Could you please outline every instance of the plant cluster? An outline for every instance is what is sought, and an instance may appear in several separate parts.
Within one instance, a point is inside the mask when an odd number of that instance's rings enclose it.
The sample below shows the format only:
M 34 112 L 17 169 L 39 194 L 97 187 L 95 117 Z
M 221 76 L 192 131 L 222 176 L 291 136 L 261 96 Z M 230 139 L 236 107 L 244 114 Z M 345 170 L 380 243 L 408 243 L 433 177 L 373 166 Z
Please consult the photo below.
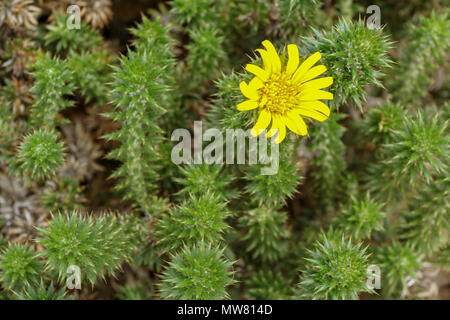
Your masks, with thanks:
M 400 9 L 397 1 L 383 1 L 381 28 L 369 28 L 365 11 L 370 1 L 250 0 L 184 0 L 158 1 L 158 9 L 125 5 L 126 1 L 103 1 L 9 0 L 0 2 L 0 299 L 87 299 L 91 297 L 127 299 L 288 299 L 431 298 L 444 297 L 446 289 L 432 290 L 423 268 L 431 268 L 436 277 L 445 277 L 450 265 L 450 212 L 449 201 L 450 129 L 449 76 L 450 14 L 443 1 L 405 3 Z M 203 130 L 213 129 L 225 138 L 215 151 L 233 144 L 232 164 L 189 161 L 178 165 L 172 161 L 172 152 L 179 141 L 172 141 L 173 131 L 196 132 L 194 121 L 202 121 Z M 69 4 L 80 6 L 80 29 L 67 28 Z M 268 137 L 268 154 L 250 162 L 251 148 L 261 149 L 263 138 Z M 192 156 L 210 147 L 205 138 L 200 143 L 192 141 L 188 148 Z M 370 268 L 380 271 L 381 287 L 370 286 Z M 230 129 L 241 129 L 243 134 L 227 135 Z M 277 168 L 270 174 L 262 173 L 271 165 Z M 67 287 L 79 282 L 82 289 Z

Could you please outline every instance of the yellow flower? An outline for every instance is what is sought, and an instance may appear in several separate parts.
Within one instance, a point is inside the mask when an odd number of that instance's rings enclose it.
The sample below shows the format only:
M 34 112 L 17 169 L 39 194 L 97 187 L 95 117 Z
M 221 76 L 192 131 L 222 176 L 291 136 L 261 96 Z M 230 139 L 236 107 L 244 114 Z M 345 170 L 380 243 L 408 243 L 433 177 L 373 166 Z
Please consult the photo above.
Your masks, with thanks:
M 307 127 L 302 117 L 308 117 L 320 121 L 326 120 L 330 113 L 328 106 L 319 100 L 324 99 L 333 99 L 333 94 L 327 91 L 319 90 L 329 86 L 334 82 L 332 77 L 315 78 L 327 70 L 324 65 L 312 66 L 322 57 L 318 51 L 309 57 L 299 66 L 299 53 L 298 48 L 294 43 L 287 46 L 289 59 L 285 67 L 271 41 L 266 40 L 261 43 L 266 48 L 256 50 L 261 56 L 265 69 L 252 64 L 246 64 L 246 70 L 256 76 L 247 84 L 244 80 L 240 84 L 240 89 L 243 95 L 249 99 L 237 105 L 237 110 L 244 111 L 259 108 L 259 117 L 251 132 L 252 136 L 257 136 L 265 130 L 272 123 L 271 129 L 266 136 L 270 137 L 279 131 L 276 143 L 282 142 L 286 135 L 286 128 L 299 135 L 307 135 Z

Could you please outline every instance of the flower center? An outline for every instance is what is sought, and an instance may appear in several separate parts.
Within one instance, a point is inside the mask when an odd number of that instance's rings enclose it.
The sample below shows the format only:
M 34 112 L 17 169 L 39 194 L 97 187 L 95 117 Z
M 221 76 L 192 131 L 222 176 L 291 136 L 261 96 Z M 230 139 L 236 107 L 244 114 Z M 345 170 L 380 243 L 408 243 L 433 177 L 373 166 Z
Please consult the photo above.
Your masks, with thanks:
M 272 74 L 268 81 L 264 83 L 263 87 L 259 89 L 260 91 L 260 104 L 270 112 L 280 114 L 284 114 L 293 109 L 297 104 L 296 102 L 298 93 L 298 86 L 291 82 L 290 75 L 284 73 L 279 74 Z

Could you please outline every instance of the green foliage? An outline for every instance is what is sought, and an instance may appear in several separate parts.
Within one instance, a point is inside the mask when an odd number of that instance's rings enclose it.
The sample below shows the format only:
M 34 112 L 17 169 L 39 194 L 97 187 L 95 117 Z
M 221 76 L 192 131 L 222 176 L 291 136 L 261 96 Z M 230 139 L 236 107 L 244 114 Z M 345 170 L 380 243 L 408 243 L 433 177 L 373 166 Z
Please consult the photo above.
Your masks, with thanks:
M 81 19 L 79 29 L 68 29 L 67 22 L 70 16 L 62 12 L 53 12 L 54 22 L 47 26 L 48 31 L 44 38 L 45 40 L 45 45 L 57 53 L 64 55 L 71 49 L 81 52 L 87 50 L 102 46 L 102 36 L 91 28 Z
M 160 291 L 160 297 L 170 299 L 206 299 L 210 300 L 223 299 L 228 297 L 226 287 L 234 283 L 233 276 L 231 269 L 232 263 L 223 258 L 224 249 L 200 242 L 192 247 L 185 247 L 180 251 L 172 255 L 171 260 L 161 276 Z
M 247 30 L 250 32 L 254 33 L 264 28 L 264 26 L 269 22 L 269 18 L 270 6 L 268 2 L 262 1 L 242 0 L 237 1 L 236 9 L 234 13 L 236 16 L 236 21 L 240 25 L 236 28 Z
M 314 245 L 314 249 L 308 250 L 307 265 L 301 274 L 300 293 L 303 298 L 310 299 L 330 299 L 334 300 L 349 299 L 358 299 L 358 294 L 362 292 L 371 292 L 366 283 L 367 275 L 366 271 L 369 265 L 368 260 L 367 248 L 363 248 L 361 244 L 353 244 L 351 240 L 347 239 L 342 235 L 337 232 L 330 230 L 327 234 L 323 233 L 320 238 L 320 241 Z
M 217 78 L 220 74 L 220 70 L 225 67 L 227 58 L 223 48 L 225 40 L 218 30 L 210 27 L 201 27 L 198 29 L 193 29 L 190 33 L 190 38 L 192 39 L 192 43 L 187 46 L 189 53 L 187 60 L 187 73 L 189 82 L 197 83 L 201 85 L 203 81 Z
M 342 215 L 338 217 L 338 225 L 344 229 L 350 236 L 350 234 L 356 239 L 361 239 L 370 238 L 374 231 L 379 231 L 383 230 L 383 221 L 387 214 L 382 209 L 383 205 L 376 202 L 371 198 L 369 194 L 366 194 L 365 198 L 359 199 L 353 197 L 351 198 L 352 202 L 350 207 L 342 209 Z
M 179 170 L 183 176 L 179 178 L 175 178 L 176 182 L 177 182 L 184 187 L 177 193 L 181 196 L 186 196 L 190 194 L 198 196 L 205 194 L 205 192 L 213 192 L 223 201 L 227 201 L 237 197 L 238 195 L 237 191 L 230 187 L 235 180 L 235 177 L 228 172 L 223 166 L 219 165 L 198 164 L 200 165 L 191 164 Z
M 75 53 L 75 51 L 71 50 L 68 57 L 68 68 L 73 73 L 73 77 L 72 81 L 85 98 L 86 102 L 89 102 L 95 99 L 97 104 L 101 104 L 106 101 L 108 88 L 107 83 L 109 80 L 109 70 L 108 65 L 110 61 L 109 53 L 105 51 L 102 51 Z
M 400 172 L 393 172 L 394 179 L 398 180 L 401 173 L 406 174 L 406 178 L 409 178 L 409 183 L 413 182 L 413 177 L 418 175 L 422 176 L 427 183 L 431 181 L 434 174 L 446 172 L 449 165 L 445 161 L 449 159 L 450 153 L 449 145 L 450 137 L 445 135 L 446 128 L 448 122 L 441 122 L 437 116 L 432 117 L 424 117 L 421 112 L 418 112 L 416 119 L 405 119 L 403 130 L 396 132 L 394 139 L 394 143 L 386 146 L 387 151 L 385 152 L 396 155 L 385 163 L 397 168 L 403 167 Z
M 378 79 L 382 74 L 383 69 L 387 68 L 392 63 L 387 57 L 387 51 L 391 48 L 392 44 L 388 39 L 388 37 L 382 34 L 382 29 L 370 29 L 366 27 L 364 21 L 360 20 L 356 22 L 350 21 L 346 19 L 341 19 L 337 25 L 330 31 L 321 32 L 323 31 L 314 30 L 314 36 L 304 38 L 302 44 L 306 46 L 311 54 L 318 51 L 322 54 L 322 63 L 329 69 L 328 74 L 334 78 L 334 84 L 331 89 L 335 96 L 332 102 L 336 109 L 348 100 L 355 103 L 361 111 L 365 95 L 365 87 L 369 85 L 383 86 Z
M 83 204 L 85 201 L 81 188 L 78 183 L 78 180 L 70 178 L 66 176 L 62 176 L 55 184 L 51 183 L 48 183 L 48 189 L 41 195 L 40 202 L 44 208 L 51 212 L 66 211 L 71 211 L 75 209 L 83 208 Z
M 242 233 L 240 240 L 246 243 L 246 251 L 250 253 L 253 259 L 260 259 L 264 261 L 275 261 L 286 255 L 288 248 L 288 240 L 290 236 L 290 231 L 286 228 L 287 216 L 286 212 L 281 212 L 276 208 L 263 206 L 249 210 L 239 218 L 239 225 L 242 229 Z
M 442 268 L 446 270 L 450 270 L 450 246 L 448 245 L 440 251 L 437 255 L 437 262 Z
M 39 129 L 26 136 L 19 147 L 17 157 L 17 169 L 24 175 L 28 176 L 33 179 L 43 179 L 54 175 L 56 170 L 64 163 L 64 142 L 58 142 L 58 136 L 54 131 L 45 129 Z
M 173 0 L 171 3 L 171 11 L 175 16 L 178 23 L 183 24 L 189 24 L 193 26 L 197 26 L 207 21 L 207 22 L 217 20 L 217 12 L 216 8 L 220 5 L 210 0 Z
M 397 292 L 399 292 L 406 287 L 407 275 L 413 279 L 417 279 L 417 272 L 421 267 L 420 255 L 416 252 L 413 249 L 410 245 L 406 245 L 399 242 L 393 242 L 395 243 L 385 245 L 379 248 L 379 251 L 376 252 L 375 259 L 378 265 L 380 265 L 381 271 L 381 278 L 384 282 L 381 287 L 384 292 L 389 296 Z
M 58 289 L 51 283 L 47 288 L 41 279 L 40 285 L 36 287 L 32 286 L 28 286 L 22 293 L 15 293 L 17 299 L 20 300 L 72 300 L 72 297 L 66 295 L 65 288 Z
M 441 248 L 449 245 L 448 229 L 450 231 L 450 209 L 449 205 L 450 193 L 450 177 L 442 175 L 435 179 L 427 189 L 418 193 L 410 205 L 411 209 L 406 215 L 406 223 L 404 227 L 403 237 L 411 243 L 422 253 L 430 256 Z
M 215 94 L 214 99 L 210 107 L 211 109 L 208 113 L 208 123 L 210 126 L 218 129 L 225 133 L 226 129 L 242 129 L 244 130 L 251 127 L 254 122 L 248 116 L 245 112 L 238 111 L 236 107 L 238 103 L 242 102 L 242 95 L 239 89 L 239 83 L 243 80 L 248 81 L 250 76 L 242 74 L 232 73 L 229 75 L 225 75 L 216 82 L 216 86 L 218 90 Z
M 209 81 L 215 80 L 228 65 L 228 57 L 225 51 L 225 37 L 223 26 L 224 19 L 223 12 L 227 10 L 228 0 L 213 1 L 209 0 L 196 0 L 192 1 L 180 0 L 176 0 L 171 2 L 172 7 L 170 11 L 174 16 L 174 21 L 180 26 L 186 26 L 186 35 L 191 41 L 186 45 L 187 55 L 184 66 L 178 69 L 178 82 L 183 93 L 195 97 Z
M 112 274 L 120 266 L 123 261 L 129 261 L 132 253 L 136 247 L 135 230 L 135 221 L 129 217 L 122 221 L 113 214 L 108 214 L 95 219 L 91 216 L 83 217 L 75 211 L 67 215 L 59 213 L 53 215 L 48 228 L 38 228 L 43 237 L 36 240 L 46 248 L 41 255 L 46 258 L 47 269 L 55 270 L 61 280 L 66 279 L 68 267 L 74 265 L 80 268 L 82 280 L 86 280 L 93 285 L 99 278 L 104 279 L 107 274 Z
M 148 267 L 152 271 L 159 272 L 163 263 L 161 255 L 156 248 L 156 240 L 147 240 L 147 242 L 140 245 L 140 246 L 133 256 L 133 264 L 139 267 L 144 266 Z
M 361 130 L 366 136 L 369 141 L 378 145 L 382 145 L 386 143 L 392 142 L 394 132 L 401 128 L 405 114 L 404 108 L 401 105 L 389 102 L 375 108 L 370 109 L 365 116 L 364 120 L 361 123 Z
M 338 121 L 345 117 L 341 114 L 336 114 L 332 113 L 327 121 L 318 126 L 313 127 L 314 132 L 310 134 L 313 138 L 310 146 L 311 150 L 316 153 L 316 157 L 312 161 L 312 165 L 321 169 L 313 171 L 314 180 L 313 185 L 315 192 L 315 197 L 320 207 L 325 208 L 329 208 L 336 200 L 342 190 L 343 173 L 346 167 L 344 157 L 345 151 L 345 146 L 341 139 L 344 133 L 345 129 Z
M 247 181 L 245 188 L 246 191 L 253 200 L 260 206 L 264 204 L 275 207 L 279 205 L 285 204 L 287 199 L 292 198 L 296 192 L 298 186 L 302 180 L 302 177 L 296 164 L 292 159 L 292 154 L 295 149 L 290 145 L 286 146 L 280 146 L 279 155 L 280 158 L 277 173 L 270 175 L 261 174 L 263 168 L 269 164 L 265 165 L 257 164 L 253 165 L 249 165 L 244 177 Z
M 279 31 L 283 39 L 295 41 L 295 38 L 300 34 L 304 33 L 307 29 L 311 22 L 317 22 L 317 17 L 320 12 L 318 9 L 321 5 L 319 1 L 315 0 L 281 0 L 277 2 L 280 18 L 280 22 Z
M 170 210 L 168 214 L 162 216 L 156 223 L 155 230 L 155 234 L 159 239 L 159 246 L 162 250 L 167 251 L 180 248 L 184 244 L 191 246 L 196 243 L 202 241 L 206 243 L 214 243 L 222 240 L 222 233 L 229 227 L 224 221 L 230 214 L 226 207 L 226 203 L 213 193 L 208 191 L 203 194 L 195 196 L 191 194 L 188 199 L 178 206 Z
M 120 292 L 116 295 L 118 299 L 123 300 L 151 300 L 151 295 L 148 291 L 147 285 L 144 285 L 140 283 L 136 283 L 135 287 L 131 287 L 130 285 L 120 286 L 119 288 Z
M 420 111 L 413 117 L 405 118 L 401 128 L 393 132 L 393 136 L 392 143 L 385 145 L 383 151 L 382 161 L 371 166 L 368 181 L 369 188 L 373 190 L 380 196 L 384 195 L 391 197 L 394 193 L 398 195 L 398 191 L 406 191 L 419 186 L 418 182 L 429 184 L 433 181 L 433 176 L 448 171 L 449 147 L 449 136 L 445 134 L 447 126 L 447 121 L 443 122 L 438 116 L 423 116 Z M 375 175 L 379 178 L 374 179 Z
M 17 244 L 10 244 L 7 248 L 2 250 L 0 257 L 0 281 L 5 289 L 20 290 L 29 285 L 37 285 L 39 277 L 43 269 L 42 265 L 35 253 L 27 244 L 23 245 Z
M 67 61 L 52 57 L 48 54 L 41 54 L 37 57 L 37 61 L 34 67 L 35 71 L 32 74 L 36 81 L 31 90 L 35 101 L 30 110 L 30 118 L 31 124 L 35 127 L 43 127 L 51 129 L 66 122 L 59 116 L 59 112 L 68 107 L 73 106 L 73 101 L 67 100 L 66 96 L 72 94 L 75 85 L 71 82 L 73 76 L 67 65 Z
M 129 51 L 127 56 L 121 57 L 121 68 L 114 66 L 114 77 L 112 94 L 110 99 L 114 106 L 114 112 L 107 114 L 110 118 L 121 123 L 123 128 L 105 137 L 121 142 L 121 146 L 110 153 L 109 158 L 120 160 L 123 165 L 113 173 L 112 177 L 119 178 L 117 189 L 125 191 L 125 199 L 133 200 L 140 209 L 146 212 L 152 212 L 152 199 L 148 195 L 156 189 L 156 182 L 159 178 L 156 170 L 156 164 L 160 157 L 156 145 L 162 141 L 162 135 L 157 120 L 166 112 L 165 105 L 168 101 L 166 96 L 171 89 L 170 74 L 167 70 L 175 64 L 170 51 L 168 35 L 168 29 L 162 26 L 159 21 L 154 22 L 144 19 L 143 23 L 132 32 L 138 37 L 135 46 L 137 51 Z M 149 38 L 143 38 L 149 34 L 154 36 Z
M 259 300 L 277 300 L 290 299 L 293 293 L 292 285 L 291 282 L 284 278 L 283 275 L 278 272 L 274 272 L 271 270 L 260 270 L 254 273 L 250 279 L 246 280 L 245 284 L 248 289 L 247 297 Z
M 429 17 L 421 17 L 418 23 L 411 23 L 409 36 L 410 44 L 404 52 L 402 59 L 398 67 L 394 69 L 394 77 L 391 85 L 396 99 L 407 102 L 412 102 L 418 99 L 425 97 L 428 92 L 427 88 L 434 81 L 434 73 L 439 66 L 443 67 L 448 64 L 445 58 L 450 49 L 450 17 L 448 7 L 446 12 L 437 15 L 433 11 Z
M 418 286 L 433 298 L 445 298 L 444 281 L 435 281 L 439 288 L 427 287 L 429 269 L 450 270 L 449 221 L 449 126 L 450 113 L 448 72 L 449 32 L 449 10 L 443 1 L 397 1 L 235 0 L 184 0 L 156 1 L 147 18 L 141 6 L 123 6 L 115 1 L 81 1 L 81 29 L 70 29 L 62 1 L 40 0 L 38 7 L 31 1 L 19 0 L 0 3 L 0 299 L 69 299 L 63 287 L 71 264 L 80 267 L 84 287 L 72 297 L 135 299 L 297 299 L 422 298 Z M 265 63 L 256 50 L 266 38 L 274 43 L 284 67 L 291 57 L 289 43 L 298 45 L 301 64 L 314 52 L 322 53 L 318 63 L 327 66 L 324 75 L 333 78 L 330 118 L 318 124 L 305 118 L 309 134 L 301 138 L 290 133 L 279 146 L 278 171 L 266 176 L 268 165 L 260 151 L 257 164 L 249 160 L 252 138 L 235 135 L 222 146 L 245 140 L 246 150 L 234 148 L 234 164 L 177 165 L 172 160 L 172 132 L 180 128 L 192 131 L 192 121 L 202 121 L 204 128 L 216 128 L 227 138 L 231 129 L 249 130 L 257 122 L 261 108 L 241 113 L 236 106 L 245 99 L 238 86 L 251 80 L 252 74 L 243 70 L 248 62 L 261 66 Z M 376 293 L 367 286 L 369 264 L 381 266 L 382 287 Z M 373 29 L 366 22 L 371 14 L 365 11 L 373 3 L 382 8 L 381 28 Z M 111 24 L 100 33 L 85 24 L 97 20 Z M 125 274 L 113 280 L 122 265 Z M 84 125 L 71 131 L 74 121 Z
M 17 124 L 13 121 L 14 119 L 14 114 L 10 110 L 8 105 L 0 99 L 0 153 L 0 161 L 4 161 L 11 157 L 12 151 L 15 141 L 21 130 L 19 129 Z

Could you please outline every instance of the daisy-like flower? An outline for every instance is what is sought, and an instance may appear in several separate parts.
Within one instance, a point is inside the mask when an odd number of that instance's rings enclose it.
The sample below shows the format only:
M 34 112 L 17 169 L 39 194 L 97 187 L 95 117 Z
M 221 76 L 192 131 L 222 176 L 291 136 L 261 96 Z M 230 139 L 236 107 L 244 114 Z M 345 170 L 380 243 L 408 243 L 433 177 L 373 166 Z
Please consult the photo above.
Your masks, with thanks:
M 319 51 L 313 54 L 300 64 L 300 60 L 298 48 L 295 44 L 289 44 L 287 48 L 289 58 L 287 64 L 284 66 L 273 44 L 267 40 L 261 43 L 266 49 L 257 49 L 263 61 L 264 69 L 254 64 L 247 64 L 245 69 L 256 76 L 247 84 L 244 80 L 240 84 L 240 89 L 243 95 L 249 99 L 237 105 L 238 110 L 243 111 L 259 109 L 258 119 L 251 131 L 252 136 L 258 136 L 272 123 L 271 129 L 266 136 L 270 137 L 278 131 L 278 135 L 275 142 L 279 143 L 283 141 L 286 135 L 286 127 L 293 132 L 302 136 L 307 134 L 307 127 L 302 117 L 308 117 L 322 122 L 329 117 L 330 111 L 327 105 L 320 101 L 320 99 L 333 100 L 333 94 L 329 92 L 320 90 L 329 86 L 334 82 L 332 77 L 315 78 L 322 74 L 328 69 L 323 65 L 313 66 L 321 57 Z

